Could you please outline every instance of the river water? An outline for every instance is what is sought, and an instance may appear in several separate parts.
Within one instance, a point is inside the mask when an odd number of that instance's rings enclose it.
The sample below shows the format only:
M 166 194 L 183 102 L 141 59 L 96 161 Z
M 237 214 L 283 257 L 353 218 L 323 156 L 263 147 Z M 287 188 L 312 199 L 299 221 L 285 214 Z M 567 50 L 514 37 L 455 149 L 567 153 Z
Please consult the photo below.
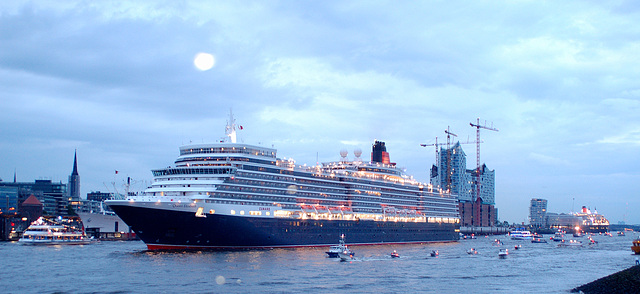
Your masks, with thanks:
M 148 252 L 144 244 L 138 241 L 118 242 L 101 242 L 89 245 L 69 246 L 24 246 L 14 242 L 0 242 L 0 254 L 2 265 L 0 272 L 0 291 L 5 293 L 292 293 L 492 293 L 565 293 L 575 287 L 632 266 L 636 260 L 629 247 L 638 233 L 627 232 L 626 236 L 616 236 L 615 231 L 613 237 L 598 235 L 592 236 L 599 244 L 574 248 L 558 248 L 558 243 L 536 244 L 525 241 L 510 240 L 505 236 L 492 236 L 452 243 L 402 245 L 358 246 L 352 247 L 357 257 L 356 261 L 344 262 L 326 257 L 325 248 L 276 249 L 268 250 L 209 252 Z M 509 252 L 507 259 L 500 259 L 497 254 L 500 248 L 507 248 Z M 396 249 L 401 258 L 392 259 L 389 253 Z M 472 256 L 465 252 L 474 247 L 478 253 Z M 502 239 L 503 245 L 495 246 L 494 238 Z M 438 250 L 440 256 L 430 257 L 431 250 Z M 522 244 L 522 249 L 514 250 L 516 244 Z M 577 238 L 586 244 L 587 238 Z

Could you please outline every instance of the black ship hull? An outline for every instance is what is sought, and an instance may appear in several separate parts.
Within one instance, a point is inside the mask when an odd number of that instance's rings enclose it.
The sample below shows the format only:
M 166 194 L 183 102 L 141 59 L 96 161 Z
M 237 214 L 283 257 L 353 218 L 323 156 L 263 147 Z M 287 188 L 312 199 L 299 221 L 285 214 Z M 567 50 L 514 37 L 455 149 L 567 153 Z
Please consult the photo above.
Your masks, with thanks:
M 294 219 L 233 216 L 218 214 L 211 214 L 204 217 L 198 217 L 192 212 L 147 208 L 124 205 L 111 205 L 112 209 L 122 218 L 145 244 L 151 250 L 192 249 L 200 250 L 207 249 L 240 249 L 263 248 L 321 246 L 328 246 L 337 243 L 341 235 L 345 235 L 350 245 L 416 243 L 457 241 L 459 237 L 459 224 L 415 222 L 386 222 L 366 220 L 351 221 L 343 220 Z

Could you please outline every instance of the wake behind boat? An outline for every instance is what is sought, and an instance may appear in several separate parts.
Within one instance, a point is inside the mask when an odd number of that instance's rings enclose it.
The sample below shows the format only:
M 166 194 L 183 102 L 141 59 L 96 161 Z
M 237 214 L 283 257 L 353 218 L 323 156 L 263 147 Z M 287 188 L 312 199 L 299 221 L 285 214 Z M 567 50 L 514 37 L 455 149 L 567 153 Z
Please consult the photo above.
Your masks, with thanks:
M 252 145 L 236 143 L 236 125 L 231 115 L 227 125 L 225 142 L 182 146 L 174 167 L 153 170 L 154 179 L 151 186 L 143 195 L 131 196 L 124 200 L 109 200 L 105 202 L 146 244 L 149 250 L 176 249 L 222 249 L 327 246 L 332 244 L 343 234 L 348 235 L 352 244 L 383 244 L 457 241 L 460 222 L 456 197 L 430 185 L 418 182 L 391 163 L 384 142 L 377 141 L 373 143 L 371 163 L 360 159 L 361 151 L 355 150 L 353 160 L 347 160 L 347 152 L 341 152 L 342 160 L 314 166 L 300 166 L 290 159 L 277 158 L 275 149 Z
M 23 237 L 19 239 L 19 243 L 25 245 L 79 245 L 92 243 L 94 240 L 87 237 L 82 229 L 77 227 L 56 222 L 45 218 L 41 217 L 32 223 L 23 233 Z
M 341 262 L 344 261 L 351 261 L 355 260 L 355 252 L 354 252 L 350 250 L 346 250 L 344 251 L 339 253 L 338 256 L 339 257 Z

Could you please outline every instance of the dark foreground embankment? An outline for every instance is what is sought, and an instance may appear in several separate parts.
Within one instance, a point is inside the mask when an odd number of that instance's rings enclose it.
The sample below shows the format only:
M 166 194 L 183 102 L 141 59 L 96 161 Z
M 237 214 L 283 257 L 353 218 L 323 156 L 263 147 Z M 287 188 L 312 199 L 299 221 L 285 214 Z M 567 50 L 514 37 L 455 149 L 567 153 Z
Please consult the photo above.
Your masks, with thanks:
M 638 265 L 599 279 L 581 286 L 572 289 L 571 292 L 581 292 L 589 294 L 592 293 L 640 293 L 640 266 Z

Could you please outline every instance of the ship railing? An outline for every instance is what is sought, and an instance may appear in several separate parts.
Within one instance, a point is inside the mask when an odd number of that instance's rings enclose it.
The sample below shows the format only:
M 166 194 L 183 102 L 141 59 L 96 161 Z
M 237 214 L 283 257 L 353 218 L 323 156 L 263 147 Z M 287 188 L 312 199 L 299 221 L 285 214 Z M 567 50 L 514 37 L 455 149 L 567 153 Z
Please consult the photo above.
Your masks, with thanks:
M 280 218 L 303 219 L 330 220 L 368 220 L 372 221 L 395 222 L 452 222 L 441 218 L 429 218 L 425 216 L 415 215 L 417 216 L 408 216 L 410 215 L 402 216 L 399 215 L 395 216 L 389 216 L 379 213 L 356 213 L 350 214 L 328 213 L 307 212 L 299 210 L 289 211 L 291 210 L 278 210 L 274 213 L 274 217 Z

